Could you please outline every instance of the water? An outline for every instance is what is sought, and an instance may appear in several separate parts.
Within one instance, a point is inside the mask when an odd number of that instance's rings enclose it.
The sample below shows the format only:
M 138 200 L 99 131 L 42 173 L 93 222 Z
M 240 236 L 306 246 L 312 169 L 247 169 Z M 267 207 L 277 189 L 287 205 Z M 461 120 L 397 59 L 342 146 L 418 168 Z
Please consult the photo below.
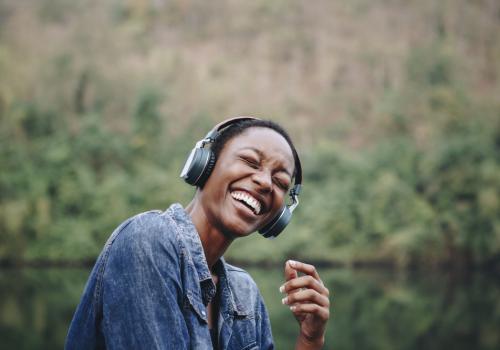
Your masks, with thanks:
M 322 270 L 321 275 L 332 294 L 331 318 L 327 333 L 325 349 L 500 349 L 500 282 L 498 278 L 484 273 L 476 273 L 465 278 L 458 278 L 446 273 L 424 274 L 397 274 L 391 271 L 371 270 Z M 2 269 L 0 273 L 0 348 L 5 349 L 55 349 L 62 348 L 69 323 L 90 270 L 86 269 Z M 282 282 L 282 272 L 278 269 L 259 269 L 251 268 L 250 272 L 260 287 L 269 310 L 277 349 L 292 349 L 298 329 L 297 323 L 287 308 L 280 303 L 281 297 L 278 288 Z

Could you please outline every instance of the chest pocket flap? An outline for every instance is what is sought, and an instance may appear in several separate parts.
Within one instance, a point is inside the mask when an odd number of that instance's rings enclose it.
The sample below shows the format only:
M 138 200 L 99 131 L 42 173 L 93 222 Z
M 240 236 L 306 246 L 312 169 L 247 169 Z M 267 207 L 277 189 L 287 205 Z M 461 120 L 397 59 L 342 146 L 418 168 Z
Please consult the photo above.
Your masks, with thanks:
M 207 318 L 207 314 L 206 309 L 204 305 L 199 298 L 197 298 L 190 293 L 187 293 L 185 299 L 185 311 L 192 310 L 199 320 L 205 323 L 208 323 Z

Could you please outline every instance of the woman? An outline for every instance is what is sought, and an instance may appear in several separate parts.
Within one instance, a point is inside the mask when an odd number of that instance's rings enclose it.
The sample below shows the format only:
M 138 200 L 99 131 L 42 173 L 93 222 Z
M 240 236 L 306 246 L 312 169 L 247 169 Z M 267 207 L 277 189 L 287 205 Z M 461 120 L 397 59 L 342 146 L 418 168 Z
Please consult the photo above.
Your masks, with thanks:
M 259 230 L 267 236 L 276 236 L 286 225 L 293 209 L 285 206 L 285 199 L 295 174 L 300 178 L 300 163 L 293 144 L 285 131 L 275 123 L 247 117 L 233 119 L 218 125 L 195 147 L 181 174 L 187 182 L 198 186 L 194 197 L 185 209 L 179 204 L 174 204 L 164 212 L 153 211 L 140 214 L 125 221 L 111 235 L 94 267 L 70 327 L 66 343 L 67 349 L 250 349 L 273 349 L 269 318 L 261 296 L 255 283 L 245 271 L 227 264 L 222 256 L 233 240 Z M 285 296 L 282 301 L 289 306 L 299 323 L 300 328 L 295 349 L 318 349 L 323 346 L 326 323 L 329 317 L 328 289 L 324 286 L 314 267 L 297 261 L 288 261 L 285 265 L 285 282 L 279 289 Z M 300 187 L 300 180 L 290 193 L 294 200 Z

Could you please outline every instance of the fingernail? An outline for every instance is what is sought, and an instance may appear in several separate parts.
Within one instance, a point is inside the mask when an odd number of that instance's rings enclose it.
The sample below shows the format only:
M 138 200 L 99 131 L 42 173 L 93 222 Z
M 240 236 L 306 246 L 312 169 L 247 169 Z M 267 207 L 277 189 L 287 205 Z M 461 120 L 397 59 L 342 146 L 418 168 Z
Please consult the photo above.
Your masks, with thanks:
M 279 291 L 282 293 L 284 293 L 285 289 L 284 285 L 283 285 L 279 287 Z
M 295 311 L 296 307 L 297 306 L 290 306 L 290 310 L 293 311 Z
M 282 299 L 282 304 L 286 305 L 288 302 L 288 298 L 286 297 Z
M 291 267 L 295 267 L 296 263 L 294 260 L 289 260 L 289 263 Z

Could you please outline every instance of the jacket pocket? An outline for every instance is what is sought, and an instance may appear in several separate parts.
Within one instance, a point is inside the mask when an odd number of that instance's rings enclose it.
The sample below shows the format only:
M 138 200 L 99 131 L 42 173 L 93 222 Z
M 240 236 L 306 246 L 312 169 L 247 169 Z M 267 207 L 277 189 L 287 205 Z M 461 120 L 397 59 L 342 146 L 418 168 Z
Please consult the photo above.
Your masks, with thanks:
M 250 350 L 259 349 L 256 336 L 256 325 L 254 317 L 244 317 L 242 318 L 236 318 L 233 320 L 231 337 L 229 341 L 229 349 Z

